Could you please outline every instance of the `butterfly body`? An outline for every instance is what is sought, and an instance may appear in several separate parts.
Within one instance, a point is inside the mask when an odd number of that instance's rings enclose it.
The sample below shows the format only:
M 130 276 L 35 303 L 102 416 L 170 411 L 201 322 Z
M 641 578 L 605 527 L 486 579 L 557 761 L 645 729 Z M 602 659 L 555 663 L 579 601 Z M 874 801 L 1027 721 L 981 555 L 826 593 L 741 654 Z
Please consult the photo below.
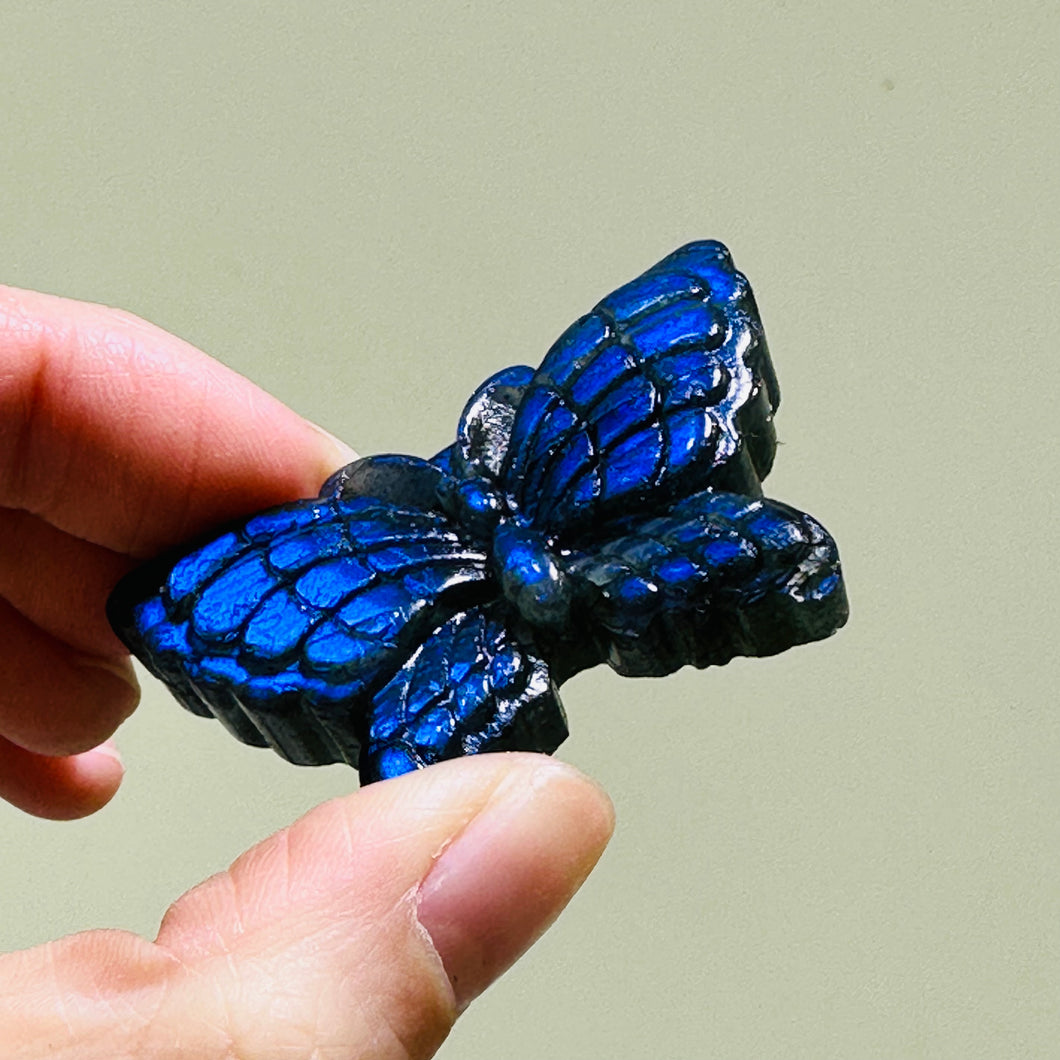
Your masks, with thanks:
M 217 716 L 238 738 L 307 765 L 343 761 L 359 766 L 364 783 L 457 755 L 504 749 L 554 750 L 567 734 L 557 687 L 576 672 L 605 661 L 626 676 L 660 676 L 686 665 L 720 665 L 736 655 L 765 655 L 829 635 L 846 620 L 846 604 L 835 543 L 812 517 L 760 496 L 776 448 L 772 417 L 780 396 L 750 288 L 717 242 L 683 247 L 604 300 L 557 339 L 539 368 L 506 368 L 481 385 L 465 407 L 454 443 L 429 461 L 399 455 L 366 458 L 338 471 L 317 497 L 262 513 L 127 576 L 112 595 L 108 613 L 126 644 L 195 713 Z

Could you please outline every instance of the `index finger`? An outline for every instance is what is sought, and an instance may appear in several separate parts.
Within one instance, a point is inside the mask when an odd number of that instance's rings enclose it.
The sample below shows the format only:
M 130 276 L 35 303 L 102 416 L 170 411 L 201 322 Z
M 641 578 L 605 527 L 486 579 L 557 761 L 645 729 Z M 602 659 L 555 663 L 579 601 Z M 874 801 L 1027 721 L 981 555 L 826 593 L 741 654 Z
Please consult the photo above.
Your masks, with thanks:
M 133 556 L 148 556 L 228 519 L 295 498 L 314 495 L 332 470 L 353 458 L 351 451 L 248 381 L 185 342 L 132 315 L 116 309 L 0 286 L 0 506 L 27 510 L 78 537 Z

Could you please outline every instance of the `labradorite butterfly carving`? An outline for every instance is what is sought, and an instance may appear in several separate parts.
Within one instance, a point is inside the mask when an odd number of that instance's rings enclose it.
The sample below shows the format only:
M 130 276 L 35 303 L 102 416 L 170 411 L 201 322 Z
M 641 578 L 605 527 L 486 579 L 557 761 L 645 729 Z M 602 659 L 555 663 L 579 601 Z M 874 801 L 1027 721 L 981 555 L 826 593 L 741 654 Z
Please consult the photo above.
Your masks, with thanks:
M 487 380 L 469 400 L 454 443 L 430 460 L 388 454 L 359 460 L 331 476 L 316 499 L 288 503 L 217 532 L 212 538 L 135 570 L 117 585 L 107 610 L 126 646 L 195 714 L 217 717 L 240 741 L 271 748 L 297 764 L 350 763 L 367 783 L 462 754 L 517 749 L 553 752 L 568 733 L 557 686 L 582 669 L 606 662 L 624 676 L 662 676 L 684 666 L 721 665 L 737 655 L 765 656 L 830 635 L 847 620 L 847 606 L 836 545 L 814 518 L 762 496 L 761 483 L 773 464 L 778 388 L 751 289 L 720 242 L 697 242 L 681 248 L 603 300 L 557 339 L 539 368 L 508 367 Z

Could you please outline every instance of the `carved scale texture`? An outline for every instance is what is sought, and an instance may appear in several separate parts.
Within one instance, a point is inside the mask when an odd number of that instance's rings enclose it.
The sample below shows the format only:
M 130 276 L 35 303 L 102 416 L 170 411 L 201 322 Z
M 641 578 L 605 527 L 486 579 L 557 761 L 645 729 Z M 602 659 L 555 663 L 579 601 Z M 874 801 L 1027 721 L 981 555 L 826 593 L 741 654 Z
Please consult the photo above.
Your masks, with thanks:
M 563 334 L 553 346 L 527 388 L 516 413 L 503 476 L 516 507 L 530 523 L 546 531 L 571 533 L 639 508 L 655 509 L 678 493 L 708 482 L 710 474 L 745 452 L 741 447 L 740 415 L 755 417 L 757 430 L 768 437 L 754 448 L 764 468 L 744 468 L 740 485 L 754 489 L 772 458 L 771 413 L 780 399 L 746 278 L 733 270 L 727 252 L 716 242 L 687 246 L 609 296 Z
M 552 752 L 568 733 L 556 686 L 580 670 L 603 662 L 630 676 L 663 675 L 681 667 L 722 664 L 735 655 L 766 655 L 831 634 L 848 616 L 836 545 L 814 518 L 760 495 L 775 449 L 772 417 L 780 397 L 753 296 L 722 244 L 705 242 L 685 246 L 605 299 L 557 340 L 539 368 L 509 367 L 485 382 L 465 408 L 454 444 L 430 461 L 401 456 L 368 457 L 331 476 L 318 497 L 264 512 L 133 572 L 116 587 L 108 608 L 113 625 L 130 649 L 196 714 L 217 716 L 236 737 L 302 764 L 349 762 L 368 783 L 462 754 L 514 748 Z

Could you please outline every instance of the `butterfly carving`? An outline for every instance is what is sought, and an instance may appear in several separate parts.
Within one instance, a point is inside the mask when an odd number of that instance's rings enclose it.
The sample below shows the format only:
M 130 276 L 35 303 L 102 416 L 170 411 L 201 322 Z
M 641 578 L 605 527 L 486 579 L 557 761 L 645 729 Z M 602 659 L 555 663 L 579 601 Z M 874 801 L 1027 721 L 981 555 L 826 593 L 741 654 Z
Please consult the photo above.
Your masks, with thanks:
M 213 538 L 135 570 L 117 585 L 107 609 L 125 645 L 194 713 L 217 718 L 244 743 L 268 747 L 297 764 L 350 763 L 366 784 L 455 756 L 493 750 L 554 751 L 568 733 L 557 687 L 574 673 L 602 662 L 629 676 L 662 676 L 684 666 L 721 665 L 737 655 L 765 656 L 830 635 L 846 621 L 847 606 L 836 545 L 814 518 L 762 496 L 761 483 L 773 463 L 778 389 L 751 288 L 717 241 L 685 245 L 606 298 L 562 334 L 538 368 L 510 367 L 489 378 L 467 402 L 454 443 L 431 460 L 395 455 L 368 457 L 343 468 L 325 483 L 318 498 L 280 506 L 216 533 Z

